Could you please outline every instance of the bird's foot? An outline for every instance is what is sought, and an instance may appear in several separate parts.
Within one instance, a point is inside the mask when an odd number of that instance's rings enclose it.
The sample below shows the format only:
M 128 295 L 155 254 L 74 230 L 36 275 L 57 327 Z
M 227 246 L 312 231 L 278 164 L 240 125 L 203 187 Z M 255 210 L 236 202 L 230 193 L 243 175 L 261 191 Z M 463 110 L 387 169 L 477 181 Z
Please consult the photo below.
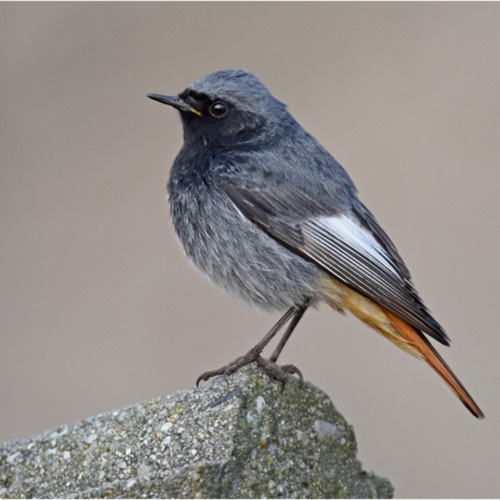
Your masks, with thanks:
M 297 374 L 301 383 L 303 383 L 303 376 L 300 370 L 294 365 L 289 364 L 285 365 L 278 365 L 274 362 L 270 360 L 260 357 L 258 357 L 255 361 L 259 367 L 263 369 L 269 377 L 273 379 L 282 383 L 282 390 L 284 390 L 287 380 L 287 376 L 290 375 Z
M 257 352 L 252 349 L 245 355 L 238 358 L 227 365 L 215 370 L 205 372 L 199 376 L 196 382 L 197 387 L 201 381 L 206 381 L 213 377 L 221 375 L 226 376 L 230 376 L 244 366 L 254 362 L 265 371 L 269 377 L 282 383 L 284 389 L 288 375 L 297 374 L 301 382 L 303 382 L 303 377 L 301 371 L 293 365 L 286 365 L 280 366 L 275 363 L 260 356 L 260 352 Z

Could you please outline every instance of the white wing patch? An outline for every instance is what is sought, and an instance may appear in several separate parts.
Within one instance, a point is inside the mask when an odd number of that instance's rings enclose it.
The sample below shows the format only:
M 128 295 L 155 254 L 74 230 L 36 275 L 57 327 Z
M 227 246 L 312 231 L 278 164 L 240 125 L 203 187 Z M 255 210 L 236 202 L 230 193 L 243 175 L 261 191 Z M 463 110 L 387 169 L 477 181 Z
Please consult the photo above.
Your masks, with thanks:
M 369 231 L 364 228 L 355 220 L 342 214 L 341 216 L 324 216 L 309 221 L 314 225 L 322 229 L 326 234 L 330 234 L 369 259 L 377 262 L 397 277 L 399 277 L 399 273 L 392 262 L 390 257 L 382 246 L 378 242 Z

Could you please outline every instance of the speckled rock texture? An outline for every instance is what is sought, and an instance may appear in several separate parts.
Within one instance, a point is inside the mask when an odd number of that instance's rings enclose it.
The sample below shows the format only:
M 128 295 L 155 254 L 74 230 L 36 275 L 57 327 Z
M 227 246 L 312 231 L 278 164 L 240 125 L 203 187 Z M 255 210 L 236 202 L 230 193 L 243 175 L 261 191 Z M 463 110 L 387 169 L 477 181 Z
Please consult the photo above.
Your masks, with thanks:
M 363 471 L 356 457 L 356 443 L 352 428 L 336 410 L 328 396 L 316 387 L 289 376 L 284 390 L 281 383 L 272 380 L 253 364 L 226 378 L 218 378 L 198 389 L 182 391 L 88 419 L 73 425 L 66 425 L 31 438 L 9 443 L 0 447 L 0 497 L 77 498 L 168 498 L 341 498 L 354 497 L 383 498 L 392 497 L 393 489 L 388 480 Z

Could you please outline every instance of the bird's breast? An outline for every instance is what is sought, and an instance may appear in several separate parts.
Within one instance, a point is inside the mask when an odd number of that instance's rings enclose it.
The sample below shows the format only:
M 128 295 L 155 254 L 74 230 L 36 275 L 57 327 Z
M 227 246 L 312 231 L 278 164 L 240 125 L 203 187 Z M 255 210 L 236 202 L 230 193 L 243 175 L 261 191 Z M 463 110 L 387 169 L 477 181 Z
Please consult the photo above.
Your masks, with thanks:
M 200 168 L 196 175 L 187 175 L 173 169 L 168 188 L 171 217 L 177 236 L 184 251 L 193 264 L 212 281 L 232 295 L 260 308 L 281 310 L 295 304 L 301 303 L 307 298 L 314 298 L 316 286 L 321 274 L 317 266 L 305 260 L 282 245 L 249 220 L 238 210 L 221 190 L 206 177 L 200 174 Z

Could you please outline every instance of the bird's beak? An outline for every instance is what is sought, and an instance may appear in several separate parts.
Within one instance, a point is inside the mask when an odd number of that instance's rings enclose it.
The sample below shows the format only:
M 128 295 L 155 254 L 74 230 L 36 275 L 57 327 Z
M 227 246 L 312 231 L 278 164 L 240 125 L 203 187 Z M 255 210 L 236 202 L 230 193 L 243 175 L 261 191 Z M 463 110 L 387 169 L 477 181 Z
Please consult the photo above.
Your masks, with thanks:
M 199 116 L 203 116 L 200 112 L 188 104 L 178 96 L 169 96 L 158 94 L 148 94 L 147 97 L 162 103 L 172 106 L 180 111 L 191 112 Z

